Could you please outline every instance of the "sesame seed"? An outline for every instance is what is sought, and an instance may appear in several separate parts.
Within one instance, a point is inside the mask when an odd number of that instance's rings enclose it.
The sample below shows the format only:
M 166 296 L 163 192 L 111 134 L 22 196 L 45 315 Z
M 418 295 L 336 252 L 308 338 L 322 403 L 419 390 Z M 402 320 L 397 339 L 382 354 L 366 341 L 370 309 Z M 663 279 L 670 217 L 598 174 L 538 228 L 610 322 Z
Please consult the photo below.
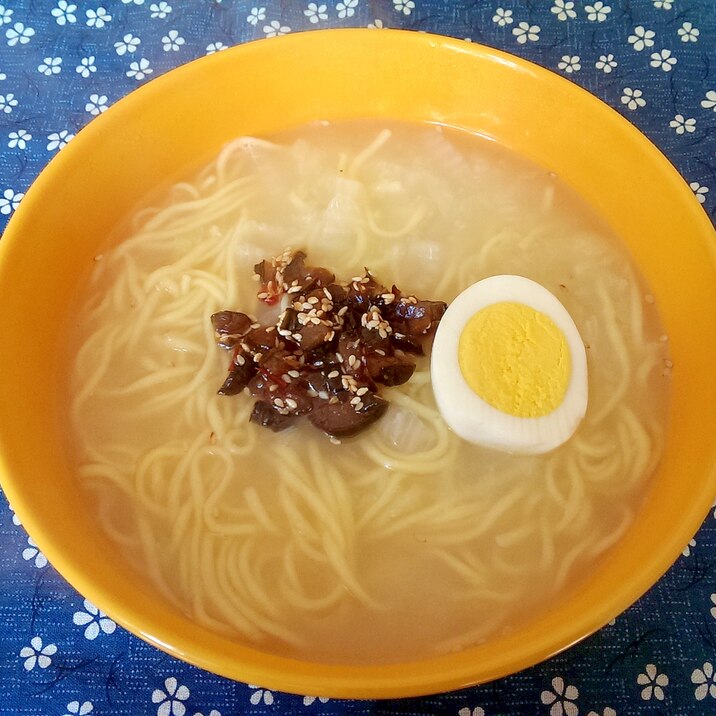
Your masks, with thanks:
M 319 303 L 319 299 L 317 297 L 313 296 L 308 298 L 307 302 L 309 305 L 309 309 L 311 304 L 315 305 L 315 304 Z
M 330 436 L 329 439 L 332 444 L 336 445 L 340 445 L 341 443 L 341 441 L 333 436 Z
M 348 310 L 348 306 L 343 306 L 337 313 L 338 316 L 343 316 Z
M 325 336 L 324 340 L 325 342 L 329 342 L 334 338 L 335 334 L 336 333 L 332 330 Z
M 327 376 L 329 379 L 338 377 L 339 375 L 339 371 L 337 370 L 332 370 Z
M 348 359 L 348 363 L 351 368 L 355 366 L 355 365 L 358 361 L 355 355 L 351 354 Z
M 252 323 L 250 326 L 250 328 L 254 330 L 260 328 L 261 326 L 261 324 L 256 322 L 257 323 Z
M 357 412 L 361 410 L 363 407 L 363 402 L 359 400 L 354 406 L 354 410 Z
M 288 398 L 287 398 L 285 402 L 288 407 L 295 410 L 298 406 L 298 404 L 294 399 Z
M 292 381 L 291 377 L 287 374 L 283 374 L 281 377 L 284 382 L 288 384 L 290 384 Z
M 350 403 L 353 405 L 357 405 L 361 401 L 359 397 L 355 397 L 351 399 Z
M 293 333 L 292 336 L 293 340 L 297 342 L 301 342 L 301 334 L 299 333 Z
M 318 395 L 318 394 L 315 390 L 311 389 L 309 389 L 306 391 L 308 396 L 312 398 L 316 398 Z
M 264 291 L 257 294 L 257 298 L 260 300 L 263 300 L 267 298 L 269 294 L 267 294 L 269 293 Z
M 284 401 L 280 398 L 274 398 L 273 403 L 278 407 L 284 407 Z
M 380 349 L 375 349 L 375 353 L 381 355 L 381 356 L 385 356 L 386 354 L 384 350 Z
M 343 363 L 343 357 L 341 353 L 337 352 L 336 351 L 336 356 L 339 362 Z
M 333 297 L 331 293 L 328 289 L 324 287 L 323 290 L 324 294 L 329 301 L 332 301 Z
M 355 276 L 351 278 L 351 282 L 355 283 L 359 283 L 361 281 L 362 277 L 360 276 Z
M 254 362 L 259 362 L 263 356 L 264 355 L 260 352 L 257 352 L 253 357 Z
M 318 392 L 318 397 L 322 400 L 328 400 L 329 398 L 328 392 L 323 390 Z
M 260 276 L 258 273 L 254 273 L 252 276 L 252 280 L 256 281 L 260 281 Z
M 358 388 L 357 395 L 360 396 L 361 396 L 369 392 L 369 388 L 365 386 L 359 389 Z
M 238 366 L 242 366 L 245 365 L 245 358 L 241 355 L 237 355 L 236 358 L 236 362 Z
M 339 401 L 337 397 L 335 396 L 334 396 L 330 398 L 329 403 L 330 404 L 337 404 Z
M 276 391 L 278 387 L 276 384 L 273 384 L 269 386 L 269 390 L 270 392 L 274 392 Z
M 300 376 L 300 372 L 296 370 L 290 370 L 287 374 L 293 378 L 299 378 Z

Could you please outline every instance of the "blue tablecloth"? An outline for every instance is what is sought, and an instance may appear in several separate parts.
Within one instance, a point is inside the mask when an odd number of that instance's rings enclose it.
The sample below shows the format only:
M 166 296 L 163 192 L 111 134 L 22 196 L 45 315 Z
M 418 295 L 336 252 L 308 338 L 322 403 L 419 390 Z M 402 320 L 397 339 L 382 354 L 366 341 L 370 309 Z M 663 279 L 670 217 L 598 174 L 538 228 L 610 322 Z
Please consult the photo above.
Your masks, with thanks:
M 646 133 L 676 165 L 712 219 L 716 216 L 716 3 L 711 0 L 359 0 L 305 2 L 218 0 L 2 0 L 0 7 L 0 231 L 37 174 L 86 122 L 141 84 L 186 61 L 249 40 L 288 32 L 338 26 L 397 27 L 446 34 L 491 45 L 528 58 L 572 79 L 610 104 Z M 716 509 L 671 570 L 644 598 L 600 632 L 556 658 L 521 673 L 481 687 L 428 698 L 379 702 L 353 702 L 294 696 L 225 680 L 174 660 L 125 632 L 65 583 L 38 550 L 0 494 L 0 715 L 88 715 L 229 716 L 235 714 L 402 714 L 603 716 L 716 714 Z

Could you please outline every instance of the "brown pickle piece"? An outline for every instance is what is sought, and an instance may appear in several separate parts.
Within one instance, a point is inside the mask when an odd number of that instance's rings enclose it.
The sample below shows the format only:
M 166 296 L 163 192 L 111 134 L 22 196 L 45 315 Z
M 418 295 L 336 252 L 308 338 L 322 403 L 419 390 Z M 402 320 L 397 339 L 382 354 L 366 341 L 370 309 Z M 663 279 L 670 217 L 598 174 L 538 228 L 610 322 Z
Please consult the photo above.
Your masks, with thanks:
M 296 330 L 301 337 L 299 342 L 302 349 L 307 352 L 315 349 L 327 342 L 333 333 L 333 328 L 322 323 L 318 324 L 310 323 Z
M 340 401 L 335 403 L 324 401 L 314 409 L 308 418 L 313 425 L 331 437 L 340 438 L 352 437 L 363 431 L 380 418 L 385 412 L 388 406 L 388 402 L 372 393 L 367 393 L 362 397 L 363 407 L 357 412 L 349 400 Z
M 243 366 L 238 366 L 233 362 L 230 370 L 224 382 L 217 392 L 221 395 L 235 395 L 241 392 L 249 383 L 255 374 L 256 368 L 254 362 L 246 362 Z
M 439 301 L 418 301 L 414 303 L 406 299 L 402 299 L 395 302 L 389 315 L 389 321 L 395 332 L 409 336 L 419 336 L 426 335 L 439 322 L 447 307 L 446 303 Z
M 229 311 L 220 311 L 211 316 L 212 325 L 217 335 L 217 344 L 222 347 L 227 348 L 231 348 L 251 329 L 252 319 L 244 313 Z
M 277 347 L 277 341 L 279 337 L 275 329 L 271 330 L 273 327 L 267 327 L 261 326 L 250 331 L 242 338 L 241 343 L 246 345 L 251 353 L 264 353 Z
M 414 363 L 406 357 L 390 356 L 384 356 L 374 353 L 367 355 L 366 366 L 369 376 L 376 382 L 388 386 L 395 386 L 403 384 L 411 378 L 416 367 Z
M 257 401 L 254 406 L 252 413 L 250 417 L 250 421 L 264 427 L 268 428 L 274 432 L 279 432 L 289 427 L 296 420 L 296 416 L 290 415 L 282 415 L 268 403 L 263 401 Z
M 301 251 L 297 251 L 287 266 L 283 269 L 283 282 L 287 287 L 300 286 L 302 290 L 313 286 L 326 287 L 333 282 L 335 278 L 334 274 L 322 267 L 305 267 L 306 254 Z

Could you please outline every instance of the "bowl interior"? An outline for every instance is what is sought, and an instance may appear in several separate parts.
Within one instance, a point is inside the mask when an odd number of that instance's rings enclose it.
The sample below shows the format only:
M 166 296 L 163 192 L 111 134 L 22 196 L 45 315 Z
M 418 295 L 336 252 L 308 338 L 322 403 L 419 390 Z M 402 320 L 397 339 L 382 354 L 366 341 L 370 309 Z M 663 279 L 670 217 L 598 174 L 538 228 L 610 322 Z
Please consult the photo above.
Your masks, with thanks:
M 544 659 L 597 629 L 628 606 L 661 576 L 699 525 L 716 492 L 715 449 L 710 433 L 716 421 L 716 382 L 710 377 L 716 346 L 716 240 L 710 222 L 672 166 L 634 127 L 586 92 L 547 71 L 497 51 L 446 38 L 393 31 L 343 30 L 302 34 L 256 42 L 194 62 L 142 87 L 88 126 L 51 163 L 25 197 L 0 244 L 0 322 L 3 327 L 0 378 L 0 477 L 10 500 L 47 557 L 76 588 L 131 631 L 176 656 L 223 675 L 282 690 L 339 697 L 386 697 L 438 692 L 496 678 Z M 664 456 L 647 499 L 633 526 L 579 590 L 515 633 L 460 653 L 425 661 L 387 666 L 329 666 L 290 660 L 249 649 L 191 623 L 119 560 L 106 558 L 114 549 L 99 532 L 70 473 L 53 409 L 58 366 L 50 360 L 74 288 L 107 234 L 148 192 L 217 151 L 226 140 L 245 133 L 263 135 L 316 119 L 384 118 L 445 123 L 488 135 L 557 173 L 597 210 L 626 242 L 654 293 L 670 340 L 674 363 L 671 419 Z

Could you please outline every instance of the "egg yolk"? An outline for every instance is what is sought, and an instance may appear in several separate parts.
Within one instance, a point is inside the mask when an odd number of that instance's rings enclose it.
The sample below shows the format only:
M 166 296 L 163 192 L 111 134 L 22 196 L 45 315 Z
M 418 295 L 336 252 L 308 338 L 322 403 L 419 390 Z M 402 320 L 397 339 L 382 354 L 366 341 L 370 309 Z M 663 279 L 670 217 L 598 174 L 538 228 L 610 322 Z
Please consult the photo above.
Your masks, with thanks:
M 571 362 L 569 348 L 564 334 L 548 316 L 524 304 L 513 302 L 500 302 L 485 307 L 472 316 L 465 326 L 459 339 L 458 358 L 460 369 L 470 388 L 483 400 L 498 410 L 517 417 L 533 418 L 547 415 L 560 405 L 566 393 L 571 373 Z

